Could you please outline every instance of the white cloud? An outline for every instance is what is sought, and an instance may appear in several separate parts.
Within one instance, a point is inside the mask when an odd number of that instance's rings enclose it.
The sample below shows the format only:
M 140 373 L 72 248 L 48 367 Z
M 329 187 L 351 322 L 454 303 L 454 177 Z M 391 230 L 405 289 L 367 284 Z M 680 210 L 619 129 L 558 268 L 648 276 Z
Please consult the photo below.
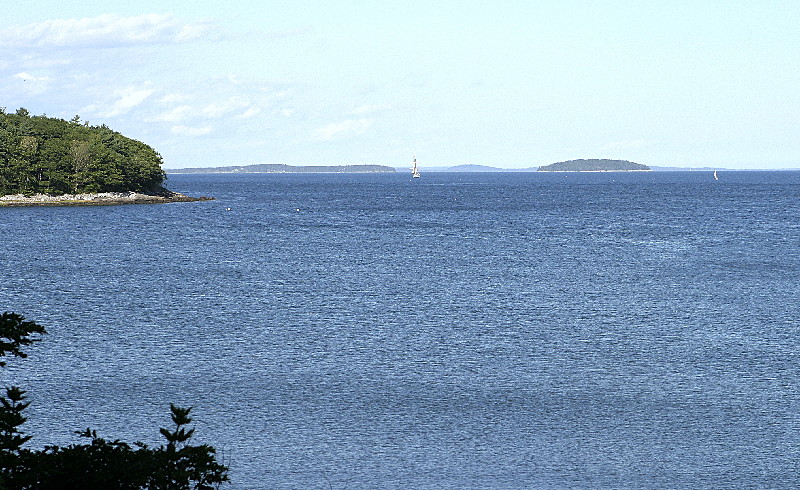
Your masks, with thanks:
M 101 116 L 108 117 L 112 117 L 124 114 L 128 112 L 133 108 L 146 100 L 155 91 L 151 89 L 140 89 L 132 87 L 117 93 L 122 95 L 116 102 L 114 102 L 109 111 L 101 114 Z
M 104 105 L 94 104 L 85 107 L 80 111 L 93 113 L 101 117 L 114 117 L 125 114 L 142 103 L 156 91 L 147 87 L 143 88 L 139 87 L 129 87 L 114 92 L 115 100 L 109 104 Z
M 30 72 L 18 72 L 11 77 L 19 81 L 17 83 L 11 84 L 7 87 L 11 90 L 19 90 L 24 97 L 34 97 L 45 93 L 50 89 L 53 84 L 53 79 L 47 76 L 30 74 Z
M 187 105 L 183 105 L 174 108 L 152 119 L 152 121 L 161 121 L 166 122 L 177 123 L 186 120 L 192 112 L 192 107 Z
M 245 108 L 250 106 L 249 101 L 242 97 L 234 96 L 223 102 L 209 104 L 201 110 L 208 118 L 216 118 L 225 116 L 231 113 Z
M 13 26 L 0 31 L 0 46 L 12 47 L 95 47 L 137 44 L 170 43 L 184 42 L 203 37 L 210 29 L 210 25 L 202 23 L 189 24 L 166 14 L 149 14 L 127 17 L 110 14 L 105 14 L 96 17 L 76 19 L 58 19 L 22 26 Z
M 212 118 L 216 118 L 221 117 L 230 112 L 231 108 L 226 105 L 216 104 L 207 104 L 202 110 L 203 114 L 207 117 Z
M 247 119 L 251 117 L 253 117 L 261 113 L 261 109 L 260 108 L 255 106 L 250 106 L 246 111 L 236 116 L 234 116 L 238 119 Z
M 166 104 L 179 103 L 187 101 L 190 97 L 188 95 L 181 93 L 171 93 L 173 94 L 168 94 L 160 98 L 159 102 Z
M 208 24 L 199 23 L 201 24 L 186 24 L 181 27 L 179 32 L 175 35 L 174 40 L 177 42 L 185 42 L 194 40 L 203 37 L 208 32 L 210 28 Z
M 189 127 L 181 125 L 171 127 L 171 133 L 176 135 L 183 136 L 202 136 L 211 133 L 213 130 L 213 128 L 209 126 L 199 127 Z
M 316 130 L 315 135 L 318 140 L 329 141 L 341 137 L 346 137 L 363 134 L 372 124 L 371 119 L 350 119 L 337 123 L 333 123 Z
M 47 81 L 51 78 L 44 76 L 40 76 L 38 77 L 33 75 L 26 72 L 21 72 L 14 75 L 14 77 L 20 79 L 24 81 Z

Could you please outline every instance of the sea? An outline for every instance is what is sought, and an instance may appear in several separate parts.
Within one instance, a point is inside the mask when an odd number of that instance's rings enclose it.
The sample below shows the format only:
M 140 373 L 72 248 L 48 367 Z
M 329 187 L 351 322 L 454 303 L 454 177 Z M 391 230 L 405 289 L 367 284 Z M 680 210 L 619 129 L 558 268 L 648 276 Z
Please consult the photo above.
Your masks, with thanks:
M 405 174 L 170 174 L 166 187 L 190 196 L 214 196 L 214 201 L 148 205 L 0 208 L 0 311 L 13 311 L 47 328 L 43 341 L 27 348 L 28 359 L 10 359 L 0 379 L 29 391 L 28 447 L 82 443 L 73 431 L 93 428 L 104 438 L 161 445 L 160 427 L 170 427 L 169 404 L 193 408 L 194 443 L 214 445 L 221 461 L 230 466 L 231 489 L 686 489 L 798 488 L 800 476 L 800 171 L 718 171 L 719 181 L 709 172 L 551 173 L 424 173 L 419 180 Z

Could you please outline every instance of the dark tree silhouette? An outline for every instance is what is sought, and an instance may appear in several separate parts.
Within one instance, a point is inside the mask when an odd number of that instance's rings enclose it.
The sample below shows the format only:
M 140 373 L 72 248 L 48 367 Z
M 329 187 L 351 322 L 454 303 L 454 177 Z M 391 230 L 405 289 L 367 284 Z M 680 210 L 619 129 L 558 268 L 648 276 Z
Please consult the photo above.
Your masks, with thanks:
M 161 428 L 160 432 L 168 443 L 153 449 L 142 443 L 129 444 L 120 440 L 108 441 L 89 428 L 75 433 L 91 442 L 64 447 L 48 446 L 41 450 L 30 450 L 22 447 L 32 436 L 23 434 L 20 427 L 26 420 L 22 412 L 28 407 L 24 391 L 14 385 L 5 389 L 5 395 L 0 397 L 0 488 L 10 490 L 127 490 L 142 489 L 165 490 L 188 489 L 208 490 L 218 488 L 228 480 L 228 468 L 217 461 L 215 448 L 207 445 L 194 446 L 189 443 L 195 429 L 186 427 L 193 421 L 189 416 L 192 409 L 169 405 L 174 429 Z M 5 356 L 27 357 L 21 349 L 39 340 L 46 332 L 43 327 L 16 314 L 6 312 L 0 316 L 0 366 L 6 366 Z

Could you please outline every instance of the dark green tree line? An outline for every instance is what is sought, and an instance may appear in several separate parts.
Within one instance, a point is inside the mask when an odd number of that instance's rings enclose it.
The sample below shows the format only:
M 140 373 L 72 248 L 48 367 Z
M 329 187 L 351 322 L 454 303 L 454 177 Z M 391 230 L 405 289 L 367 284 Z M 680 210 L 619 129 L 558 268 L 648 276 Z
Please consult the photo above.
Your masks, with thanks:
M 217 461 L 215 449 L 207 445 L 192 446 L 189 442 L 195 431 L 186 427 L 193 421 L 190 417 L 191 408 L 180 408 L 170 404 L 173 429 L 161 428 L 160 432 L 168 443 L 154 449 L 138 442 L 131 445 L 120 440 L 108 441 L 89 428 L 75 433 L 90 442 L 65 447 L 47 446 L 41 450 L 32 450 L 22 447 L 32 436 L 24 434 L 21 427 L 26 420 L 24 412 L 29 405 L 23 390 L 11 385 L 0 398 L 0 490 L 136 490 L 140 489 L 165 490 L 189 489 L 208 490 L 216 488 L 228 480 L 228 468 Z M 0 367 L 6 367 L 5 356 L 27 357 L 23 348 L 39 340 L 46 331 L 43 327 L 16 314 L 7 312 L 0 315 Z
M 82 122 L 77 115 L 69 121 L 44 116 L 31 116 L 24 107 L 11 114 L 0 107 L 0 195 L 44 193 L 48 194 L 118 192 L 130 191 L 145 192 L 159 189 L 165 178 L 165 173 L 161 168 L 162 158 L 154 149 L 143 143 L 126 137 L 104 125 L 94 126 Z

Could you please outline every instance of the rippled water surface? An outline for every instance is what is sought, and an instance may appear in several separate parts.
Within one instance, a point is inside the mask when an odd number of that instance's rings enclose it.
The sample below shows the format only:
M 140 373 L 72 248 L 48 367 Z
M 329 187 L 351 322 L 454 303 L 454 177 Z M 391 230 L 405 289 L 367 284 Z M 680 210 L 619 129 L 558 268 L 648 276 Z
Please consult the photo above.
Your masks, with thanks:
M 407 175 L 172 175 L 167 186 L 187 194 L 215 196 L 217 201 L 160 205 L 0 209 L 2 280 L 0 310 L 14 311 L 44 325 L 51 333 L 1 376 L 28 389 L 32 402 L 26 427 L 35 446 L 78 442 L 72 431 L 91 426 L 107 437 L 159 443 L 158 427 L 168 426 L 168 403 L 194 405 L 198 441 L 215 445 L 232 468 L 233 488 L 390 488 L 793 488 L 800 484 L 800 384 L 798 356 L 800 269 L 800 172 L 720 172 L 719 182 L 706 172 L 619 174 L 427 174 L 412 183 Z

